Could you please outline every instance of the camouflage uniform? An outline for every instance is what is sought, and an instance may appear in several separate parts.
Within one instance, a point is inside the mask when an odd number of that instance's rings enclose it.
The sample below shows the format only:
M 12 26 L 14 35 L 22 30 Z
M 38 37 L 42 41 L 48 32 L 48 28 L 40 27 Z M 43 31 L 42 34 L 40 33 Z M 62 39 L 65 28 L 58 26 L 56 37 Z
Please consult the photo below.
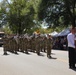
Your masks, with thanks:
M 29 39 L 25 38 L 23 40 L 23 49 L 24 49 L 27 54 L 28 52 L 28 40 Z
M 8 51 L 11 51 L 12 50 L 11 47 L 12 46 L 11 41 L 11 37 L 9 35 L 8 42 L 8 49 L 9 47 Z
M 49 36 L 47 40 L 47 57 L 51 58 L 49 57 L 51 57 L 51 53 L 52 45 L 52 38 Z
M 20 37 L 19 40 L 19 48 L 21 52 L 24 52 L 23 46 L 24 40 L 23 42 L 23 37 Z
M 3 38 L 3 45 L 4 51 L 4 55 L 7 55 L 8 47 L 8 39 L 5 35 Z
M 16 54 L 17 54 L 18 48 L 18 46 L 16 41 L 13 37 L 13 49 Z
M 13 42 L 13 37 L 10 37 L 9 40 L 9 51 L 14 52 L 13 45 L 14 45 Z
M 37 55 L 40 55 L 40 44 L 41 46 L 40 42 L 41 44 L 40 36 L 40 34 L 36 39 L 36 49 Z
M 44 35 L 43 42 L 43 51 L 46 52 L 47 40 L 47 39 Z
M 31 40 L 31 48 L 32 52 L 35 52 L 36 48 L 36 41 L 35 37 L 32 37 Z
M 44 37 L 40 36 L 40 50 L 42 53 L 43 49 L 43 38 Z
M 27 48 L 31 50 L 31 39 L 30 38 L 26 38 L 28 39 Z

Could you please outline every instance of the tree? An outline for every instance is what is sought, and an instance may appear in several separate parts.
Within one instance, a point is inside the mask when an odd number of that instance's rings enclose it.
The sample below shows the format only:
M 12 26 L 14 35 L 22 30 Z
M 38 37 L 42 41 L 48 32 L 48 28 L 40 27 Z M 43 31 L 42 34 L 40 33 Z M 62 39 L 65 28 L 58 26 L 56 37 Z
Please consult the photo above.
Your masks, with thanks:
M 7 13 L 7 20 L 9 24 L 9 26 L 14 33 L 18 33 L 21 34 L 28 31 L 30 29 L 32 29 L 30 28 L 34 26 L 33 18 L 34 20 L 34 9 L 32 5 L 27 3 L 29 2 L 26 0 L 12 0 L 10 5 L 10 3 L 8 3 L 9 5 L 8 4 L 8 9 L 9 9 Z
M 9 27 L 13 32 L 14 33 L 20 33 L 18 34 L 26 33 L 34 30 L 32 29 L 36 29 L 37 26 L 38 28 L 37 24 L 35 24 L 34 20 L 37 21 L 37 12 L 38 8 L 37 10 L 38 2 L 37 1 L 39 0 L 10 0 L 10 3 L 9 0 L 2 0 L 2 2 L 4 5 L 4 6 L 2 5 L 1 11 L 3 8 L 5 12 L 2 11 L 5 18 L 6 23 L 8 23 Z M 3 18 L 1 17 L 1 22 Z M 34 5 L 35 3 L 35 7 Z M 5 6 L 5 8 L 3 7 Z M 2 14 L 0 15 L 2 16 Z
M 6 25 L 5 23 L 6 26 L 8 24 L 10 29 L 11 29 L 13 33 L 17 33 L 22 34 L 23 33 L 27 33 L 31 32 L 31 34 L 34 30 L 39 29 L 40 25 L 36 23 L 40 22 L 38 20 L 38 10 L 39 4 L 41 0 L 2 0 L 1 4 L 2 2 L 4 5 L 3 4 L 1 9 L 4 9 L 5 12 L 2 11 L 4 16 L 4 17 L 1 17 L 1 22 L 3 18 L 5 17 Z M 1 24 L 3 25 L 2 22 Z M 2 14 L 0 15 L 2 16 Z M 4 24 L 4 21 L 3 22 Z
M 44 20 L 48 23 L 49 27 L 65 26 L 67 27 L 68 25 L 72 25 L 74 28 L 76 25 L 76 18 L 75 20 L 76 14 L 76 0 L 41 0 L 41 1 L 38 14 L 40 20 Z
M 2 31 L 6 33 L 4 34 L 12 34 L 12 31 L 10 29 L 8 24 L 4 26 L 2 30 L 4 30 Z
M 1 1 L 3 2 L 0 2 L 0 28 L 7 23 L 5 19 L 6 19 L 6 4 L 5 6 L 6 2 L 5 1 Z

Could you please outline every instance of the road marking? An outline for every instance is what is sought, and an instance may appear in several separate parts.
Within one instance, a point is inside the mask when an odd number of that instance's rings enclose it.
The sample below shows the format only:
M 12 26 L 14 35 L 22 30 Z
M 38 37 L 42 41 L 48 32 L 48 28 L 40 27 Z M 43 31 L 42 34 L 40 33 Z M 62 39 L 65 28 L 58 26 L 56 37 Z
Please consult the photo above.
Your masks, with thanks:
M 67 63 L 69 62 L 67 60 L 58 58 L 57 60 Z

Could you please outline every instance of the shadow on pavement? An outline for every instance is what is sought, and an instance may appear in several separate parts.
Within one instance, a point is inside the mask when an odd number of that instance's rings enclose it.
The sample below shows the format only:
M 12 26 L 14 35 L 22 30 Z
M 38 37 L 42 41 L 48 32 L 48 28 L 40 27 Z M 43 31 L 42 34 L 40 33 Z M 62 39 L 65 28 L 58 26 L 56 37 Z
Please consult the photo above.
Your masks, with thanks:
M 30 55 L 31 55 L 28 51 L 28 54 L 26 51 L 25 54 Z
M 50 59 L 56 59 L 58 58 L 52 57 L 47 57 Z
M 19 51 L 19 52 L 25 54 L 30 55 L 32 55 L 28 52 Z
M 67 50 L 62 50 L 58 49 L 54 49 L 52 50 L 59 51 L 69 51 Z
M 5 55 L 5 53 L 1 56 L 5 56 L 4 55 L 6 56 L 11 54 L 6 53 Z
M 8 51 L 9 52 L 16 55 L 20 55 L 19 54 L 18 52 Z
M 44 58 L 45 54 L 44 56 L 41 52 L 38 56 L 43 56 Z
M 76 68 L 70 68 L 71 70 L 76 71 Z
M 50 53 L 53 55 L 55 55 L 55 53 Z

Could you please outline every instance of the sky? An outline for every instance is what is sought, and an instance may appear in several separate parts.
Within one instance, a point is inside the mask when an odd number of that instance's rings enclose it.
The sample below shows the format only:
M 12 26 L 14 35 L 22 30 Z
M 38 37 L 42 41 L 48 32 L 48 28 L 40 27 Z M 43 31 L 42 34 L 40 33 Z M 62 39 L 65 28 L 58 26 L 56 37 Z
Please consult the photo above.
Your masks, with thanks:
M 0 0 L 1 3 L 2 0 Z
M 43 22 L 42 24 L 42 28 L 46 29 L 48 27 L 46 22 Z
M 2 0 L 0 0 L 1 3 Z M 9 2 L 11 1 L 9 0 L 8 0 Z

